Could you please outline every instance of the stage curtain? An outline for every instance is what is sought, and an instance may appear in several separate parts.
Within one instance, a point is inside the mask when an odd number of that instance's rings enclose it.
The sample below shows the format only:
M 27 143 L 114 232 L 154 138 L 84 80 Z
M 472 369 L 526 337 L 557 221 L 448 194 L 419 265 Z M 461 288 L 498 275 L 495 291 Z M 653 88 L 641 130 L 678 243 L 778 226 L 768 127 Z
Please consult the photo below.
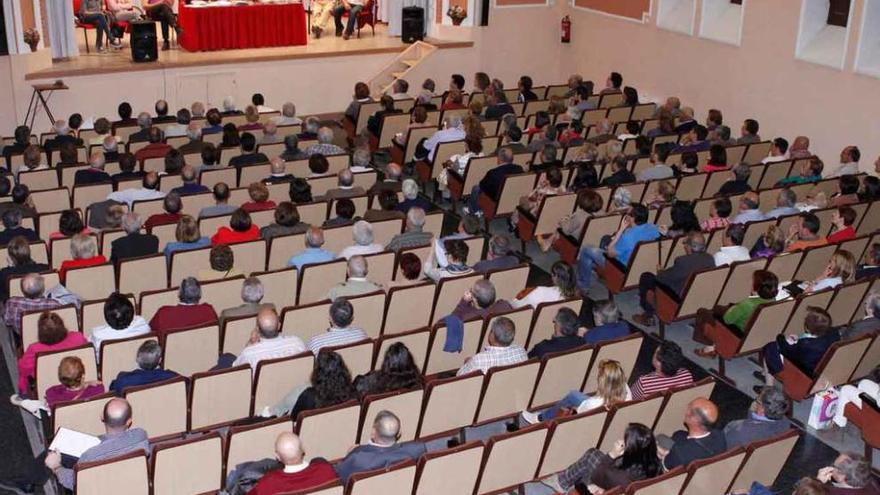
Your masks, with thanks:
M 180 46 L 189 51 L 202 51 L 299 45 L 307 45 L 306 19 L 303 5 L 299 3 L 278 5 L 262 5 L 196 8 L 181 4 L 179 8 L 179 21 L 184 30 Z

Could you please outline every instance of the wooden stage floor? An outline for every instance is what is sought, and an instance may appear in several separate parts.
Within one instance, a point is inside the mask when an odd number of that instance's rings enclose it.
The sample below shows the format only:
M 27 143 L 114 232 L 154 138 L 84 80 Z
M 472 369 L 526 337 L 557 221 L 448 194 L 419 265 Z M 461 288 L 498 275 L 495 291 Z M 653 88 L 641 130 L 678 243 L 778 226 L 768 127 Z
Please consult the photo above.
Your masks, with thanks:
M 308 44 L 304 46 L 249 49 L 204 52 L 186 52 L 172 43 L 172 50 L 159 52 L 159 61 L 148 63 L 133 63 L 127 41 L 123 50 L 99 54 L 93 50 L 91 54 L 86 54 L 84 40 L 80 42 L 80 56 L 71 60 L 56 61 L 48 68 L 28 73 L 25 80 L 37 80 L 111 73 L 122 71 L 149 71 L 170 68 L 193 67 L 226 64 L 248 63 L 283 60 L 318 58 L 367 54 L 393 53 L 403 51 L 408 45 L 401 42 L 400 38 L 387 35 L 387 26 L 377 23 L 375 37 L 368 27 L 361 31 L 361 37 L 347 40 L 333 36 L 323 36 L 317 40 L 310 36 Z M 426 37 L 425 41 L 441 48 L 465 48 L 474 46 L 471 41 L 445 41 Z M 94 44 L 94 33 L 88 38 Z

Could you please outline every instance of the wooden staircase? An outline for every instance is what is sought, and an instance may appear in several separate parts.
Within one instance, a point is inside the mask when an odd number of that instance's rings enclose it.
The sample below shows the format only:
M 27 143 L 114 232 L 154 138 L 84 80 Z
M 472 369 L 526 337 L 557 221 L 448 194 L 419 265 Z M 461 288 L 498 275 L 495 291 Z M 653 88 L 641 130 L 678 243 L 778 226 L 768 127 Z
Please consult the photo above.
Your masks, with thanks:
M 395 80 L 405 77 L 407 73 L 438 49 L 437 47 L 428 43 L 421 41 L 417 41 L 395 57 L 392 61 L 368 82 L 372 97 L 377 99 L 383 94 L 390 91 L 391 87 Z

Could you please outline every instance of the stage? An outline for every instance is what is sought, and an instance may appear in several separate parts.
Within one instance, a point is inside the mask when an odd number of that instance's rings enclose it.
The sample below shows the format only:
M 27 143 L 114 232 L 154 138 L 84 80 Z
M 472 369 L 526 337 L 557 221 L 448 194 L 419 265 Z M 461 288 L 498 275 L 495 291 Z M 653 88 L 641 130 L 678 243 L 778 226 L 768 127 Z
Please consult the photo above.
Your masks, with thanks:
M 71 60 L 54 61 L 50 67 L 26 73 L 26 80 L 52 80 L 62 78 L 108 74 L 117 74 L 121 71 L 127 72 L 148 71 L 260 62 L 268 62 L 320 58 L 399 53 L 410 45 L 401 42 L 400 38 L 387 35 L 387 25 L 377 23 L 375 37 L 368 27 L 362 30 L 360 38 L 353 37 L 348 40 L 330 35 L 316 39 L 310 35 L 307 45 L 297 46 L 198 52 L 188 52 L 173 43 L 170 51 L 160 51 L 158 62 L 136 63 L 132 61 L 127 41 L 123 50 L 98 54 L 94 50 L 89 55 L 85 51 L 84 40 L 80 42 L 80 56 Z M 473 41 L 456 41 L 428 38 L 424 40 L 440 49 L 468 48 L 473 47 Z M 90 41 L 94 42 L 94 38 L 90 34 Z

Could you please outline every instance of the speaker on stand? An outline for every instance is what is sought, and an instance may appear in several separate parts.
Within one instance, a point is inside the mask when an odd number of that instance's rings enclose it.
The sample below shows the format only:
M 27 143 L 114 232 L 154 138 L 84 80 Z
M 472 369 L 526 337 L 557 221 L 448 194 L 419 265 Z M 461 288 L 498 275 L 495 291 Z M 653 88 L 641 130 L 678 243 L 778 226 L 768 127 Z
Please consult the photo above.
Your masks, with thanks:
M 413 43 L 424 39 L 425 27 L 424 8 L 416 6 L 402 7 L 402 17 L 401 38 L 404 43 Z
M 131 22 L 131 29 L 130 40 L 132 60 L 135 62 L 152 62 L 158 60 L 158 41 L 155 21 L 144 20 Z

